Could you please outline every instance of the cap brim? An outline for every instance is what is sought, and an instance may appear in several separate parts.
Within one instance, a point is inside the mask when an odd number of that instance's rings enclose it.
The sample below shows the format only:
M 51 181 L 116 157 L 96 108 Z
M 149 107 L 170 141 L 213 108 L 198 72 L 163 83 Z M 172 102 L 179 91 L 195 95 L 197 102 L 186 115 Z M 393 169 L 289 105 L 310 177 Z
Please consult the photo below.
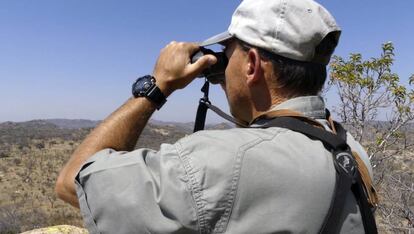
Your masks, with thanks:
M 233 37 L 228 31 L 226 31 L 211 37 L 207 39 L 200 43 L 200 46 L 206 46 L 215 44 L 222 43 Z

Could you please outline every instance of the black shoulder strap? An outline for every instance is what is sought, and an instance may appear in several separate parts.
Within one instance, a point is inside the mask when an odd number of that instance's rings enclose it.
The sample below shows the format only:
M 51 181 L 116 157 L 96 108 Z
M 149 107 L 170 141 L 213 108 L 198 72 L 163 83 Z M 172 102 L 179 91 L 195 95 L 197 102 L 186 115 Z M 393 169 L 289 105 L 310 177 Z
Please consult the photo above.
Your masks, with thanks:
M 346 150 L 348 147 L 347 143 L 336 135 L 325 130 L 320 128 L 315 127 L 298 119 L 294 117 L 278 117 L 269 121 L 265 127 L 280 127 L 289 129 L 293 131 L 299 132 L 307 136 L 312 139 L 316 139 L 322 141 L 326 148 L 330 150 L 338 149 L 339 150 Z
M 367 195 L 366 193 L 363 185 L 362 178 L 358 171 L 358 175 L 356 179 L 356 183 L 354 183 L 351 189 L 354 194 L 360 208 L 360 212 L 364 223 L 365 232 L 368 233 L 378 233 L 376 226 L 375 218 L 374 217 L 372 207 L 368 202 Z M 335 128 L 339 137 L 346 140 L 346 131 L 342 126 L 342 125 L 337 122 L 334 121 Z
M 271 127 L 269 126 L 286 128 L 303 134 L 312 139 L 320 140 L 324 144 L 325 148 L 332 152 L 334 165 L 336 170 L 336 184 L 333 198 L 331 202 L 330 208 L 320 232 L 321 233 L 339 233 L 339 224 L 346 197 L 346 196 L 351 189 L 358 202 L 360 209 L 365 231 L 367 233 L 377 233 L 377 231 L 374 217 L 368 205 L 366 194 L 364 192 L 360 176 L 357 169 L 357 165 L 349 147 L 346 142 L 346 131 L 339 124 L 335 123 L 338 135 L 336 135 L 325 130 L 311 125 L 293 117 L 278 117 L 269 121 L 264 127 Z

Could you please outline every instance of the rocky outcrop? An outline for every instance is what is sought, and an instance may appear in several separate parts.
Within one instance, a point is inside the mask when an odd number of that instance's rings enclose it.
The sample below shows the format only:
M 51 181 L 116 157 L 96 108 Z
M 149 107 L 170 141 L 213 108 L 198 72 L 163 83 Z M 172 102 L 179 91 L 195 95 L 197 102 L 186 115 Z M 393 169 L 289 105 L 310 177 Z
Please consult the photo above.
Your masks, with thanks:
M 86 229 L 68 225 L 58 225 L 60 226 L 55 226 L 37 229 L 20 233 L 23 234 L 88 234 L 88 232 Z

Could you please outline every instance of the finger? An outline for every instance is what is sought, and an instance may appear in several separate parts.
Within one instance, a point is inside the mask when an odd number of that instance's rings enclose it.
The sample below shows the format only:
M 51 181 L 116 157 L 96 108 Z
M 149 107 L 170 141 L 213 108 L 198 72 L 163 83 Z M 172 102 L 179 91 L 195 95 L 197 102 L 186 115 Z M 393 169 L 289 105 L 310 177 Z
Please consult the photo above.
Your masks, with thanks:
M 200 51 L 200 46 L 196 43 L 185 43 L 185 45 L 190 54 L 192 54 L 198 51 L 199 49 Z
M 194 63 L 188 66 L 187 72 L 190 77 L 194 77 L 201 73 L 203 70 L 216 63 L 217 62 L 217 58 L 213 55 L 204 55 Z

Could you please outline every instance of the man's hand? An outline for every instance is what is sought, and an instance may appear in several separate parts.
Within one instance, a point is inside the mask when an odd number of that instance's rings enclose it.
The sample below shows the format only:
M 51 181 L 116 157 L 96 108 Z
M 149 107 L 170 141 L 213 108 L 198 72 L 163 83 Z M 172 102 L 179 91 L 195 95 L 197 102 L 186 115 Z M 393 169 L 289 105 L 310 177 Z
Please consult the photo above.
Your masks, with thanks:
M 174 91 L 185 87 L 194 80 L 195 77 L 208 67 L 216 63 L 217 59 L 212 55 L 206 55 L 200 58 L 196 63 L 192 64 L 190 60 L 192 55 L 199 50 L 199 46 L 195 43 L 191 43 L 175 42 L 173 41 L 164 48 L 162 49 L 153 71 L 153 75 L 156 79 L 157 85 L 166 96 L 170 95 Z

